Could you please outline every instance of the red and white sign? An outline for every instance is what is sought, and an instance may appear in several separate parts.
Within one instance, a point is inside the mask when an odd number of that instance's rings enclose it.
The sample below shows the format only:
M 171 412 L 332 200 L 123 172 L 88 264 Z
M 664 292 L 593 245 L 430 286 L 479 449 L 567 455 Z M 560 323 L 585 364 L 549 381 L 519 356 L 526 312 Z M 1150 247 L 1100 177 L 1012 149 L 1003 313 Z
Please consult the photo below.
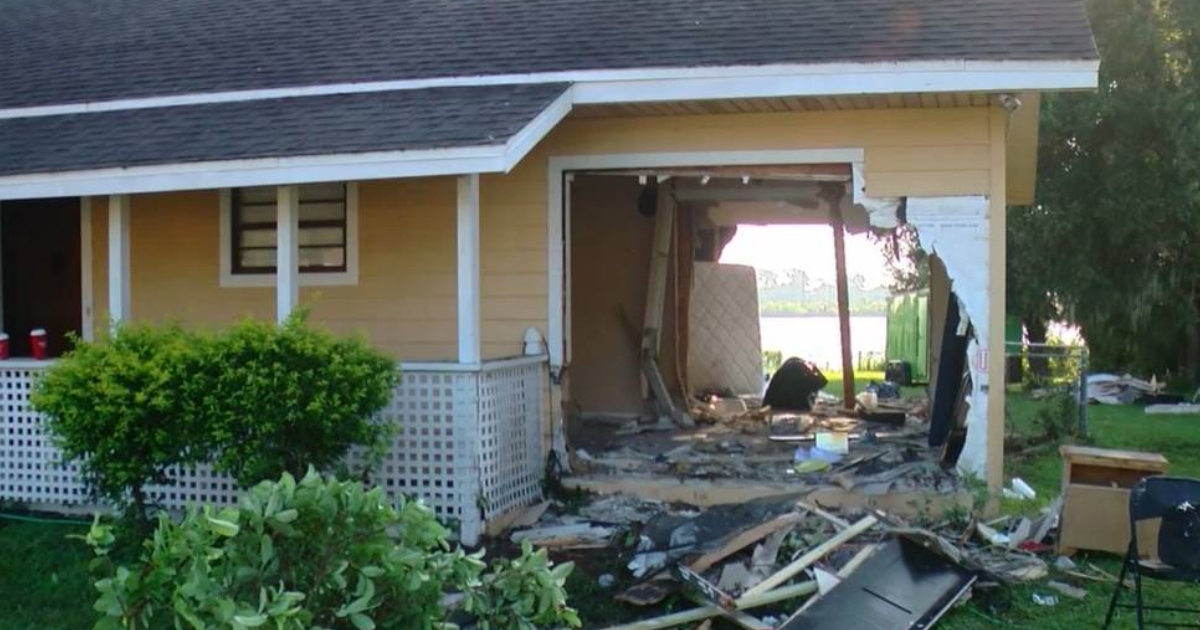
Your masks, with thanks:
M 9 358 L 9 340 L 8 335 L 4 333 L 0 333 L 0 360 L 4 360 Z

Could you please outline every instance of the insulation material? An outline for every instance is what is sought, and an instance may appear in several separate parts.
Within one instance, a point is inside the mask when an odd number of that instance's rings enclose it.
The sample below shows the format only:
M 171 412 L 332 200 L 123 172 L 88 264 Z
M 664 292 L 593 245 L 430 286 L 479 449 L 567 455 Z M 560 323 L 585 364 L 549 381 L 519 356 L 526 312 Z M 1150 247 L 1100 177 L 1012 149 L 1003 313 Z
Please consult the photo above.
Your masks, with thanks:
M 987 464 L 987 417 L 988 377 L 986 343 L 989 319 L 988 199 L 982 196 L 909 198 L 907 202 L 907 221 L 916 228 L 922 248 L 927 252 L 936 254 L 946 267 L 952 289 L 958 297 L 965 324 L 969 322 L 973 330 L 973 339 L 969 342 L 967 360 L 973 389 L 968 395 L 967 431 L 964 447 L 958 463 L 959 469 L 984 478 Z
M 689 337 L 687 365 L 688 379 L 693 391 L 727 391 L 737 394 L 756 394 L 762 390 L 763 379 L 757 287 L 754 268 L 750 266 L 697 262 L 695 266 L 689 312 Z
M 865 211 L 869 222 L 872 227 L 883 229 L 896 229 L 899 225 L 898 212 L 902 199 L 897 197 L 874 198 L 866 195 L 866 185 L 862 163 L 853 163 L 852 168 L 853 203 Z

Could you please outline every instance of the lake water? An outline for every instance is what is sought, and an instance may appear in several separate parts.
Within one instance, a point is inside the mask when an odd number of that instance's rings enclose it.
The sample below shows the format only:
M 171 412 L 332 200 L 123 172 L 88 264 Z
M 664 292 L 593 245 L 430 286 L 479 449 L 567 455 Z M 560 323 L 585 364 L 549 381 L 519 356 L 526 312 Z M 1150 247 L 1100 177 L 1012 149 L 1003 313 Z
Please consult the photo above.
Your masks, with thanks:
M 812 361 L 824 370 L 841 371 L 841 351 L 839 322 L 837 316 L 809 316 L 805 317 L 763 317 L 761 321 L 762 350 L 777 350 L 782 352 L 784 359 L 793 356 Z M 854 356 L 870 352 L 882 355 L 886 345 L 886 316 L 851 316 L 851 346 Z

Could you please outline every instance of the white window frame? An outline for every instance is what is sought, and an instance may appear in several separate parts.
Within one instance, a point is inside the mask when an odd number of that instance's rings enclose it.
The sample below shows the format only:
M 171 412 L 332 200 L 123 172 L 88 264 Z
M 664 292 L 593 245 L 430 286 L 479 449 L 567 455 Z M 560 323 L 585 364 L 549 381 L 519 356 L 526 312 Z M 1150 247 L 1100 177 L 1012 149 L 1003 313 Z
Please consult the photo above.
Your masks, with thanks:
M 299 272 L 299 286 L 356 286 L 358 282 L 359 238 L 358 216 L 359 206 L 358 182 L 346 182 L 346 270 L 337 272 Z M 262 287 L 276 287 L 276 273 L 234 274 L 232 268 L 232 189 L 224 188 L 220 190 L 219 219 L 219 259 L 220 263 L 219 286 L 223 288 Z

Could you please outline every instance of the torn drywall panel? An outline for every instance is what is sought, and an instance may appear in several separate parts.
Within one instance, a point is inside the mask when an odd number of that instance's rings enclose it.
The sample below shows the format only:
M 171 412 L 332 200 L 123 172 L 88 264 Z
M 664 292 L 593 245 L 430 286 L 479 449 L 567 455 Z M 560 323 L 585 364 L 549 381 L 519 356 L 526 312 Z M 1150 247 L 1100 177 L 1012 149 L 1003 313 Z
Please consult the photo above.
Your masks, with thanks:
M 987 462 L 987 414 L 988 378 L 986 345 L 978 342 L 986 339 L 990 321 L 988 237 L 988 199 L 982 196 L 909 198 L 907 202 L 907 220 L 917 231 L 922 248 L 938 257 L 945 265 L 953 292 L 959 299 L 964 324 L 970 323 L 974 338 L 968 345 L 967 363 L 971 378 L 972 390 L 967 397 L 968 405 L 966 440 L 958 464 L 960 470 L 981 476 L 985 473 Z
M 980 351 L 980 346 L 973 338 L 968 344 L 968 361 L 973 385 L 972 390 L 967 396 L 966 433 L 962 451 L 957 462 L 958 470 L 983 478 L 986 474 L 988 449 L 987 440 L 987 406 L 988 392 L 980 386 L 975 384 L 982 374 L 986 374 L 986 368 L 980 371 L 976 357 L 987 356 Z
M 863 209 L 866 213 L 871 226 L 883 229 L 893 229 L 899 226 L 898 210 L 902 200 L 896 197 L 875 198 L 867 196 L 863 163 L 853 163 L 852 170 L 853 203 Z

